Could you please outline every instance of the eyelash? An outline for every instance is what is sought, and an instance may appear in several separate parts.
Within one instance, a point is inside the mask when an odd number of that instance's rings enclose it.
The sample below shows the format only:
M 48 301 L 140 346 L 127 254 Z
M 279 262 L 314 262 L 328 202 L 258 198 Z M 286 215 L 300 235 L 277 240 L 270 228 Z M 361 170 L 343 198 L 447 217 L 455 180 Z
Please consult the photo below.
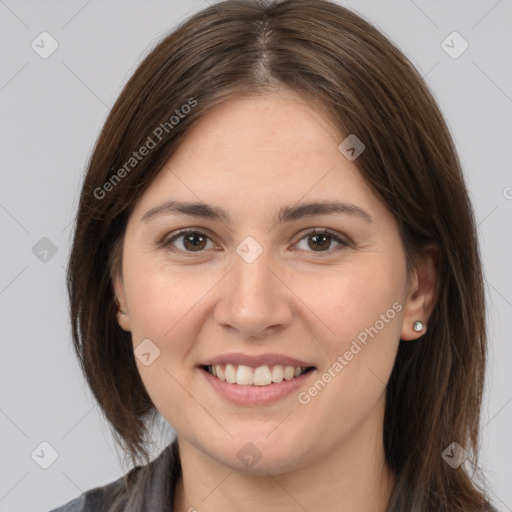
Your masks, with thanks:
M 206 237 L 208 240 L 212 241 L 210 237 L 205 233 L 196 229 L 189 228 L 177 232 L 170 238 L 165 238 L 158 246 L 174 253 L 178 253 L 186 255 L 188 257 L 205 252 L 205 249 L 198 251 L 186 251 L 172 247 L 172 242 L 181 237 L 191 234 L 195 234 Z M 296 244 L 309 237 L 315 235 L 325 235 L 341 245 L 336 248 L 327 250 L 328 251 L 305 251 L 313 253 L 316 256 L 322 257 L 322 255 L 331 255 L 333 251 L 335 252 L 344 247 L 352 247 L 351 243 L 343 239 L 336 234 L 326 229 L 318 230 L 315 228 L 303 234 L 301 238 L 296 243 Z

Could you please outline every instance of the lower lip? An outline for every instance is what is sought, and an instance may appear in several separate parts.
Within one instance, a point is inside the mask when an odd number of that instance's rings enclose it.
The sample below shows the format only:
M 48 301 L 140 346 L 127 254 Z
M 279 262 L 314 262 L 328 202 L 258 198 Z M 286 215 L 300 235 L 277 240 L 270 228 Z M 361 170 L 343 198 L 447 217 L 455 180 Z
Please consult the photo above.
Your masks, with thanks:
M 256 405 L 254 406 L 269 404 L 277 401 L 292 393 L 302 386 L 311 376 L 317 370 L 312 370 L 288 381 L 284 380 L 279 383 L 274 383 L 264 386 L 231 384 L 226 381 L 222 381 L 202 368 L 199 368 L 200 371 L 215 390 L 225 399 L 237 405 Z

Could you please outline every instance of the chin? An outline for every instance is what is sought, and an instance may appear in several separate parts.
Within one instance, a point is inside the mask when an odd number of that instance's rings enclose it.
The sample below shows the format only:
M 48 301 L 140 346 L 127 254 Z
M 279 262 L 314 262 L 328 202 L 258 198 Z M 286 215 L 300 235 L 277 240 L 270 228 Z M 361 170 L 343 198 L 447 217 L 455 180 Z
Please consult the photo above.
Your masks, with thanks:
M 304 442 L 304 436 L 292 436 L 284 431 L 279 433 L 275 432 L 268 435 L 268 430 L 263 434 L 259 433 L 252 436 L 246 430 L 243 435 L 235 436 L 223 445 L 219 443 L 208 453 L 220 462 L 234 470 L 254 475 L 280 474 L 307 465 L 306 456 L 307 452 Z

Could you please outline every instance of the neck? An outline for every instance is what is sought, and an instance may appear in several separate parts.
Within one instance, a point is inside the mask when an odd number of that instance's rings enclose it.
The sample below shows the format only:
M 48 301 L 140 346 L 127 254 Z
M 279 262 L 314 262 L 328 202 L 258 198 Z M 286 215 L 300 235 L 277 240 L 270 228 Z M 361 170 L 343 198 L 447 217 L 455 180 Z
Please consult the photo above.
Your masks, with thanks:
M 206 455 L 185 440 L 178 438 L 183 473 L 175 489 L 175 512 L 182 512 L 206 509 L 210 512 L 234 512 L 242 509 L 246 512 L 258 512 L 262 510 L 277 510 L 281 512 L 294 512 L 298 510 L 330 512 L 385 512 L 390 498 L 394 483 L 394 476 L 385 462 L 382 433 L 382 423 L 378 429 L 373 422 L 362 425 L 351 437 L 312 464 L 277 475 L 253 475 L 235 470 Z

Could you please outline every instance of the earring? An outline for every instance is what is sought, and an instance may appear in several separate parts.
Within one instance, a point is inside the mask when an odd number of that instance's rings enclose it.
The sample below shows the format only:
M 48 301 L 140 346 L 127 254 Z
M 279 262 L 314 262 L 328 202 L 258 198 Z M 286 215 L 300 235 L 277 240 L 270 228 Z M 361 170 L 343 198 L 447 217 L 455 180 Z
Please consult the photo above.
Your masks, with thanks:
M 414 331 L 416 332 L 420 332 L 423 330 L 424 326 L 423 322 L 421 321 L 415 321 L 413 327 Z
M 116 294 L 114 297 L 114 300 L 118 308 L 119 309 L 120 309 L 120 305 L 119 300 Z M 121 314 L 121 315 L 125 315 L 128 314 L 124 311 L 120 310 Z

